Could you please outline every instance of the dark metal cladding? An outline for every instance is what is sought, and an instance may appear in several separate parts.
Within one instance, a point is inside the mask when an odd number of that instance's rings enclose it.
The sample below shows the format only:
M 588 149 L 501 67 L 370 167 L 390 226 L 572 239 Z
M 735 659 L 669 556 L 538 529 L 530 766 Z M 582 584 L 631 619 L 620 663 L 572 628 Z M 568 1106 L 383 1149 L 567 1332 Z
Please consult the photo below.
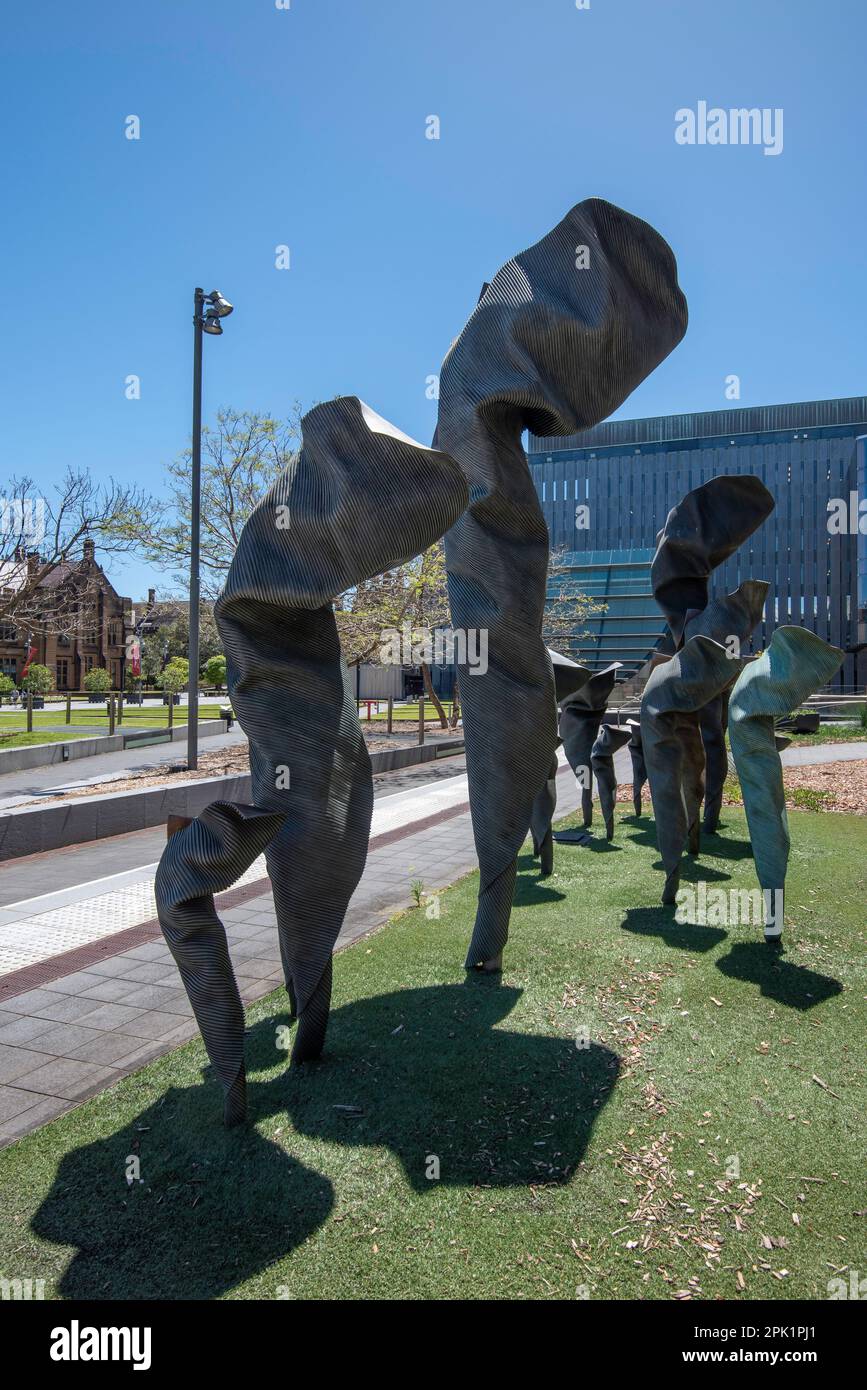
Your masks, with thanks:
M 611 413 L 678 343 L 686 328 L 686 302 L 677 284 L 675 260 L 669 247 L 648 224 L 599 199 L 578 204 L 546 237 L 499 269 L 442 365 L 436 444 L 460 462 L 470 486 L 470 506 L 445 539 L 453 627 L 488 632 L 488 670 L 483 676 L 460 670 L 470 801 L 481 880 L 477 917 L 467 967 L 497 960 L 507 939 L 518 851 L 529 829 L 533 801 L 549 770 L 557 737 L 551 665 L 540 636 L 547 574 L 548 534 L 520 439 L 525 428 L 541 434 L 567 433 L 592 425 Z M 517 708 L 530 737 L 515 741 L 512 726 Z M 589 267 L 580 269 L 577 248 L 589 248 Z
M 739 548 L 774 509 L 774 499 L 760 479 L 751 475 L 720 475 L 692 490 L 671 510 L 657 539 L 657 547 L 651 569 L 651 579 L 655 598 L 665 615 L 676 641 L 683 640 L 685 624 L 691 613 L 700 613 L 708 604 L 708 581 L 712 572 Z
M 299 1015 L 292 1061 L 317 1057 L 322 1049 L 329 1011 L 332 951 L 366 860 L 373 799 L 370 762 L 358 720 L 352 685 L 342 659 L 332 600 L 354 584 L 411 559 L 441 537 L 466 507 L 468 497 L 464 474 L 448 456 L 409 439 L 354 396 L 317 406 L 302 419 L 303 448 L 249 517 L 214 612 L 227 657 L 227 683 L 236 715 L 249 740 L 253 795 L 258 808 L 279 813 L 283 824 L 266 848 L 266 859 L 273 888 L 282 961 L 293 1014 Z M 179 903 L 185 871 L 184 844 L 193 841 L 184 831 L 167 847 L 158 882 L 164 903 Z M 195 977 L 185 977 L 195 1007 Z M 223 867 L 215 862 L 213 892 Z M 198 885 L 204 894 L 208 875 Z
M 670 660 L 656 667 L 647 681 L 641 704 L 641 728 L 642 746 L 652 794 L 658 846 L 666 873 L 662 902 L 674 903 L 679 882 L 681 855 L 689 839 L 691 852 L 698 853 L 698 816 L 704 792 L 705 759 L 700 730 L 700 710 L 733 684 L 745 663 L 743 658 L 731 657 L 725 647 L 704 636 L 693 636 Z
M 729 696 L 729 735 L 744 802 L 757 877 L 765 895 L 765 936 L 772 940 L 781 936 L 783 919 L 783 897 L 790 845 L 781 762 L 773 720 L 789 713 L 830 680 L 841 665 L 844 654 L 804 628 L 786 625 L 777 629 L 767 650 L 745 666 Z
M 591 765 L 598 789 L 602 814 L 608 841 L 614 838 L 614 815 L 617 791 L 617 780 L 614 768 L 614 756 L 618 750 L 626 745 L 632 737 L 632 729 L 626 726 L 621 727 L 603 725 L 593 745 L 591 753 Z

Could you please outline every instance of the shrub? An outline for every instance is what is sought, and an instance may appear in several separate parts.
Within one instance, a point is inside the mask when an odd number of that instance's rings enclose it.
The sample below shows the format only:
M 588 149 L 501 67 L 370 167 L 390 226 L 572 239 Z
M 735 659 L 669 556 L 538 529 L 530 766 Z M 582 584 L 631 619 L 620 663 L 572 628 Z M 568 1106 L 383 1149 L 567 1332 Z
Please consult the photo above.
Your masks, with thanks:
M 189 677 L 189 663 L 186 658 L 174 657 L 167 664 L 160 675 L 158 683 L 165 692 L 172 694 L 180 692 L 188 683 Z
M 92 668 L 83 676 L 83 687 L 89 694 L 103 694 L 108 692 L 112 685 L 110 673 L 104 668 Z
M 21 681 L 21 688 L 34 694 L 45 695 L 54 689 L 54 674 L 48 666 L 38 663 L 31 665 L 27 674 Z
M 224 655 L 220 654 L 211 657 L 205 664 L 204 669 L 205 680 L 209 684 L 218 687 L 224 686 L 226 682 L 226 659 Z

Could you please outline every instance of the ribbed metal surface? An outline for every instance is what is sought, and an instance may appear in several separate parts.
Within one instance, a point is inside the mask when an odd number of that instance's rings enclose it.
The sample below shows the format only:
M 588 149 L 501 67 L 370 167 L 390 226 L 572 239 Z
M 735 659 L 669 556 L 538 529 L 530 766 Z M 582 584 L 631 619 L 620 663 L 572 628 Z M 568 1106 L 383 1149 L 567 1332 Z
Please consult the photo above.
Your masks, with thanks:
M 292 1012 L 299 1015 L 292 1061 L 318 1056 L 323 1045 L 331 992 L 331 954 L 367 856 L 373 799 L 371 767 L 358 719 L 352 682 L 342 658 L 332 600 L 357 583 L 411 559 L 440 538 L 465 509 L 469 497 L 463 474 L 453 460 L 408 438 L 355 397 L 343 397 L 312 409 L 302 420 L 302 449 L 254 510 L 244 527 L 215 615 L 228 660 L 227 683 L 239 721 L 249 739 L 253 798 L 268 839 L 266 861 L 273 888 L 281 955 Z M 156 893 L 160 921 L 179 966 L 214 1066 L 226 1089 L 226 1117 L 231 1123 L 243 1113 L 242 1017 L 223 932 L 210 895 L 234 882 L 261 822 L 243 809 L 210 809 L 170 841 L 157 874 Z
M 488 670 L 481 675 L 459 668 L 473 827 L 480 868 L 479 904 L 467 965 L 471 967 L 497 959 L 506 941 L 515 880 L 517 853 L 529 829 L 534 798 L 546 780 L 555 747 L 556 712 L 551 664 L 541 638 L 549 539 L 520 438 L 525 428 L 543 431 L 585 427 L 611 413 L 675 346 L 686 329 L 686 309 L 670 248 L 651 227 L 610 204 L 594 199 L 578 204 L 545 238 L 504 265 L 485 289 L 474 312 L 442 364 L 436 444 L 459 462 L 469 482 L 471 504 L 445 541 L 452 623 L 457 631 L 488 633 Z M 589 247 L 589 267 L 576 267 L 577 246 Z M 520 707 L 521 733 L 515 737 L 515 703 Z
M 757 660 L 745 667 L 732 691 L 729 706 L 729 738 L 742 791 L 757 877 L 763 890 L 780 891 L 784 889 L 790 845 L 781 760 L 774 739 L 774 719 L 791 712 L 832 677 L 842 659 L 842 653 L 801 628 L 785 626 L 777 629 L 767 650 Z

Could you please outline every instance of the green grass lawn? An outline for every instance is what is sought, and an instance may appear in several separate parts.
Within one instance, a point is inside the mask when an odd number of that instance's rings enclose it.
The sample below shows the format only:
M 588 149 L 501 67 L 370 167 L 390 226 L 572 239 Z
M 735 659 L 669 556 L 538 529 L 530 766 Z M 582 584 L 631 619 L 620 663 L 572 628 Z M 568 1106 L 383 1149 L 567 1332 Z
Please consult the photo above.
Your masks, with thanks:
M 411 704 L 403 705 L 394 705 L 393 710 L 393 718 L 395 722 L 404 721 L 418 723 L 419 713 L 418 700 Z M 436 707 L 428 698 L 425 702 L 425 709 L 424 718 L 428 721 L 438 719 L 438 713 Z M 371 721 L 378 720 L 387 720 L 386 702 L 382 701 L 380 705 L 380 710 L 378 714 L 374 703 L 371 710 Z M 367 705 L 366 701 L 362 701 L 359 710 L 359 716 L 362 722 L 366 722 Z M 452 713 L 452 701 L 444 700 L 440 702 L 448 718 Z
M 30 732 L 18 732 L 8 735 L 0 732 L 0 750 L 33 746 L 56 742 L 67 742 L 73 739 L 85 738 L 94 736 L 90 730 L 79 730 L 61 734 L 46 730 Z
M 818 745 L 836 742 L 867 741 L 867 728 L 848 723 L 838 725 L 830 724 L 820 726 L 819 730 L 812 734 L 794 734 L 789 730 L 783 729 L 779 731 L 783 735 L 792 737 L 792 747 L 804 745 Z
M 73 738 L 94 737 L 107 733 L 110 727 L 105 705 L 72 710 L 72 726 L 65 726 L 65 705 L 61 704 L 54 708 L 33 712 L 33 733 L 26 733 L 26 711 L 0 711 L 0 750 L 46 743 L 66 742 Z M 168 706 L 129 706 L 124 708 L 123 722 L 116 726 L 116 732 L 131 732 L 135 730 L 155 730 L 168 727 Z M 199 720 L 218 719 L 221 705 L 216 703 L 199 704 Z M 173 724 L 187 724 L 187 706 L 176 706 L 174 710 Z
M 474 874 L 441 896 L 438 920 L 415 908 L 338 956 L 327 1055 L 320 1063 L 288 1071 L 278 1029 L 288 1021 L 281 992 L 249 1010 L 250 1127 L 225 1132 L 217 1084 L 203 1074 L 204 1051 L 195 1041 L 0 1153 L 0 1276 L 45 1279 L 47 1298 L 620 1298 L 824 1299 L 836 1271 L 867 1270 L 863 1144 L 867 818 L 795 813 L 787 908 L 792 920 L 782 957 L 765 946 L 759 928 L 678 925 L 656 902 L 662 886 L 651 819 L 621 815 L 613 845 L 557 846 L 555 875 L 543 883 L 524 853 L 503 978 L 469 976 L 462 969 L 478 884 Z M 683 877 L 736 887 L 755 887 L 742 811 L 726 808 L 723 832 Z M 130 1157 L 139 1159 L 141 1182 L 125 1181 Z

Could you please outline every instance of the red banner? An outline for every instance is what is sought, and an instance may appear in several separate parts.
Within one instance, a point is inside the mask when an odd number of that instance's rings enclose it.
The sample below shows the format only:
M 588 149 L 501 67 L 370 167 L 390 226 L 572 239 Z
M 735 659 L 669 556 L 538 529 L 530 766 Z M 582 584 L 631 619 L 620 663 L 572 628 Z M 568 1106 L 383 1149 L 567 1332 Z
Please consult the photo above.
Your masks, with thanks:
M 20 674 L 20 680 L 26 676 L 36 654 L 36 646 L 30 645 L 29 638 L 25 648 L 25 658 L 24 665 Z

